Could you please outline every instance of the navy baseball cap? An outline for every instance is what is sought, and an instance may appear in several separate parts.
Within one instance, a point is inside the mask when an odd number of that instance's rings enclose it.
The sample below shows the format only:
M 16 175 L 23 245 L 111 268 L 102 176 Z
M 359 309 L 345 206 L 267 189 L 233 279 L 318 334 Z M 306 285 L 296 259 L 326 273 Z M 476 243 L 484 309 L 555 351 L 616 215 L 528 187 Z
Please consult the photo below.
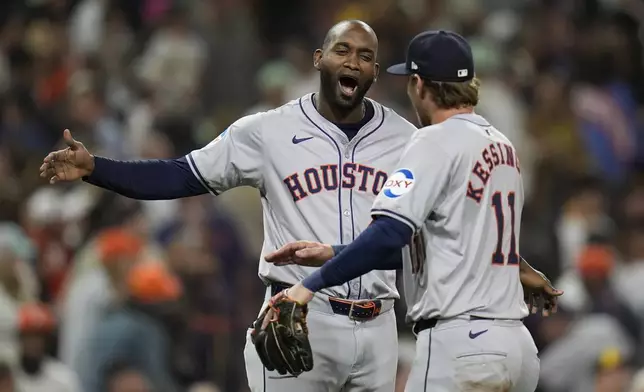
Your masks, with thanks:
M 471 47 L 463 37 L 454 32 L 442 31 L 426 31 L 417 35 L 410 41 L 407 51 L 406 62 L 391 66 L 387 69 L 388 73 L 396 75 L 409 75 L 416 74 L 423 78 L 433 81 L 442 82 L 462 82 L 470 80 L 474 77 L 474 62 Z

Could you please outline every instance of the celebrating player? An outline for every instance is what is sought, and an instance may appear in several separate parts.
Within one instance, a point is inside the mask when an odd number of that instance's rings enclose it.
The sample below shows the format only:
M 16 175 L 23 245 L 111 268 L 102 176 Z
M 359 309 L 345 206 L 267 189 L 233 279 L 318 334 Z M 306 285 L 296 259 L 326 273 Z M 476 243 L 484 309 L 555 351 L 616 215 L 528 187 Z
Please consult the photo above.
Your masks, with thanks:
M 330 29 L 321 49 L 314 51 L 314 66 L 320 73 L 320 90 L 271 111 L 247 116 L 233 123 L 223 134 L 206 146 L 177 160 L 117 161 L 91 155 L 80 142 L 75 141 L 68 130 L 63 133 L 68 148 L 48 154 L 41 168 L 41 176 L 55 182 L 83 179 L 89 183 L 137 199 L 171 199 L 211 193 L 215 195 L 238 186 L 249 185 L 260 189 L 265 234 L 262 256 L 295 240 L 308 239 L 329 243 L 350 244 L 368 225 L 370 220 L 368 211 L 396 164 L 400 152 L 417 128 L 391 110 L 364 96 L 378 76 L 379 66 L 376 61 L 378 42 L 373 30 L 361 21 L 344 21 Z M 393 391 L 398 353 L 394 300 L 399 297 L 395 284 L 395 273 L 389 265 L 381 271 L 374 271 L 338 286 L 324 289 L 310 305 L 309 323 L 314 368 L 296 378 L 282 378 L 275 372 L 266 371 L 256 351 L 249 331 L 245 352 L 247 375 L 251 390 L 264 392 Z M 265 262 L 263 256 L 259 266 L 259 276 L 268 286 L 266 299 L 299 281 L 300 277 L 309 275 L 314 269 L 297 265 L 281 268 Z M 366 308 L 359 306 L 365 300 L 374 307 Z
M 546 301 L 546 311 L 563 292 L 553 289 L 545 277 L 536 272 L 519 255 L 519 242 L 521 215 L 524 201 L 520 163 L 512 143 L 486 120 L 472 111 L 478 102 L 479 81 L 474 77 L 474 66 L 470 47 L 462 37 L 452 32 L 430 31 L 416 36 L 409 44 L 406 62 L 389 68 L 388 73 L 408 76 L 408 95 L 423 128 L 416 132 L 406 147 L 398 164 L 371 208 L 372 224 L 350 245 L 336 249 L 311 242 L 290 244 L 266 258 L 279 264 L 297 263 L 322 263 L 334 253 L 338 254 L 300 283 L 271 299 L 273 308 L 289 302 L 301 307 L 313 298 L 313 293 L 326 287 L 341 284 L 374 269 L 384 268 L 388 261 L 404 247 L 402 266 L 409 321 L 413 322 L 417 341 L 416 359 L 406 387 L 409 392 L 498 391 L 532 392 L 536 389 L 539 373 L 539 363 L 536 346 L 521 320 L 529 314 L 523 295 L 522 282 L 533 288 L 539 288 Z M 264 327 L 275 322 L 268 317 Z

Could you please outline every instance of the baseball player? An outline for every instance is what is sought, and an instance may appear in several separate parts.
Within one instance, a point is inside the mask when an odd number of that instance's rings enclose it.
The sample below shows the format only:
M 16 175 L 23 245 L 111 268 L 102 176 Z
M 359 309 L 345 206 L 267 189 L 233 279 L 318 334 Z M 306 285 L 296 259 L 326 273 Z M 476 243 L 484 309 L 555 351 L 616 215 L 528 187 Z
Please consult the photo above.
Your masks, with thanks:
M 401 159 L 372 206 L 372 224 L 349 246 L 333 248 L 313 243 L 293 243 L 267 257 L 278 264 L 313 262 L 323 253 L 337 255 L 300 283 L 275 296 L 271 302 L 292 301 L 305 305 L 318 290 L 348 281 L 373 269 L 383 268 L 385 261 L 404 247 L 402 266 L 409 321 L 414 323 L 413 331 L 417 335 L 416 358 L 406 388 L 409 392 L 498 391 L 532 392 L 536 389 L 539 372 L 539 360 L 534 342 L 521 321 L 529 312 L 523 297 L 522 281 L 530 286 L 537 280 L 550 307 L 561 292 L 554 289 L 519 256 L 519 244 L 521 214 L 524 201 L 520 162 L 512 143 L 486 120 L 472 111 L 478 101 L 478 82 L 474 75 L 474 66 L 470 46 L 460 35 L 444 31 L 429 31 L 416 36 L 409 44 L 406 62 L 389 68 L 388 73 L 408 76 L 408 94 L 423 128 L 416 132 L 403 151 Z
M 63 132 L 68 148 L 48 154 L 41 168 L 41 176 L 50 179 L 50 183 L 83 179 L 89 183 L 137 199 L 172 199 L 209 193 L 216 195 L 234 187 L 246 185 L 259 188 L 263 210 L 264 234 L 263 256 L 290 242 L 302 239 L 313 239 L 319 242 L 345 244 L 352 242 L 369 224 L 369 209 L 393 170 L 403 148 L 417 128 L 391 110 L 364 96 L 378 76 L 379 66 L 376 61 L 378 42 L 374 31 L 365 23 L 358 21 L 344 21 L 330 29 L 322 47 L 314 52 L 314 66 L 320 73 L 320 90 L 276 109 L 241 118 L 207 146 L 180 159 L 137 161 L 117 161 L 91 155 L 68 131 Z M 249 337 L 245 349 L 248 382 L 252 391 L 270 392 L 393 391 L 397 365 L 397 330 L 393 308 L 395 299 L 399 297 L 395 284 L 395 272 L 388 267 L 381 271 L 374 271 L 337 286 L 324 289 L 310 304 L 309 322 L 311 347 L 315 353 L 313 370 L 295 378 L 282 378 L 275 372 L 266 371 Z M 262 256 L 259 267 L 259 276 L 267 285 L 266 299 L 310 274 L 314 268 L 300 266 L 278 267 L 265 262 Z M 366 302 L 374 307 L 359 306 Z

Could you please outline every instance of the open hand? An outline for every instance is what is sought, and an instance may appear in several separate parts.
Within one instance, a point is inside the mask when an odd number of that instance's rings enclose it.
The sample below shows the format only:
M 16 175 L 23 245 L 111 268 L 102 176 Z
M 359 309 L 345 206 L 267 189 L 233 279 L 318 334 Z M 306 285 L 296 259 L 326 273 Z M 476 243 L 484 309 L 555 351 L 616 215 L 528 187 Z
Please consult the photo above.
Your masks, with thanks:
M 60 181 L 74 181 L 91 174 L 94 169 L 94 158 L 84 146 L 83 144 L 73 139 L 70 131 L 66 129 L 63 134 L 63 139 L 68 148 L 49 153 L 44 159 L 43 163 L 40 168 L 40 177 L 49 179 L 49 183 L 53 184 Z
M 279 249 L 265 256 L 265 260 L 270 263 L 280 266 L 295 264 L 304 266 L 319 267 L 334 256 L 334 252 L 331 245 L 310 241 L 297 241 L 285 245 Z

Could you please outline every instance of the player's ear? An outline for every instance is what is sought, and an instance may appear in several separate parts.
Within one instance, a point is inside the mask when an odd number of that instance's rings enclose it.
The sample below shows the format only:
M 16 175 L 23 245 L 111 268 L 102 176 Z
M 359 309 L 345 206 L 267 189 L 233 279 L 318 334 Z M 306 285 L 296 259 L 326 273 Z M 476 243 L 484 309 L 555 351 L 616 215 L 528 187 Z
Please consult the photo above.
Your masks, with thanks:
M 419 95 L 423 100 L 425 97 L 426 90 L 424 87 L 424 81 L 419 76 L 418 80 L 417 89 Z
M 379 74 L 380 68 L 379 63 L 375 63 L 374 66 L 374 82 L 376 82 L 379 76 Z
M 424 89 L 424 83 L 422 79 L 419 75 L 415 74 L 414 73 L 411 77 L 411 82 L 413 86 L 413 88 L 417 96 L 419 96 L 422 100 L 424 97 L 425 92 Z
M 315 69 L 320 70 L 320 65 L 323 52 L 322 49 L 316 49 L 313 55 L 313 65 Z

